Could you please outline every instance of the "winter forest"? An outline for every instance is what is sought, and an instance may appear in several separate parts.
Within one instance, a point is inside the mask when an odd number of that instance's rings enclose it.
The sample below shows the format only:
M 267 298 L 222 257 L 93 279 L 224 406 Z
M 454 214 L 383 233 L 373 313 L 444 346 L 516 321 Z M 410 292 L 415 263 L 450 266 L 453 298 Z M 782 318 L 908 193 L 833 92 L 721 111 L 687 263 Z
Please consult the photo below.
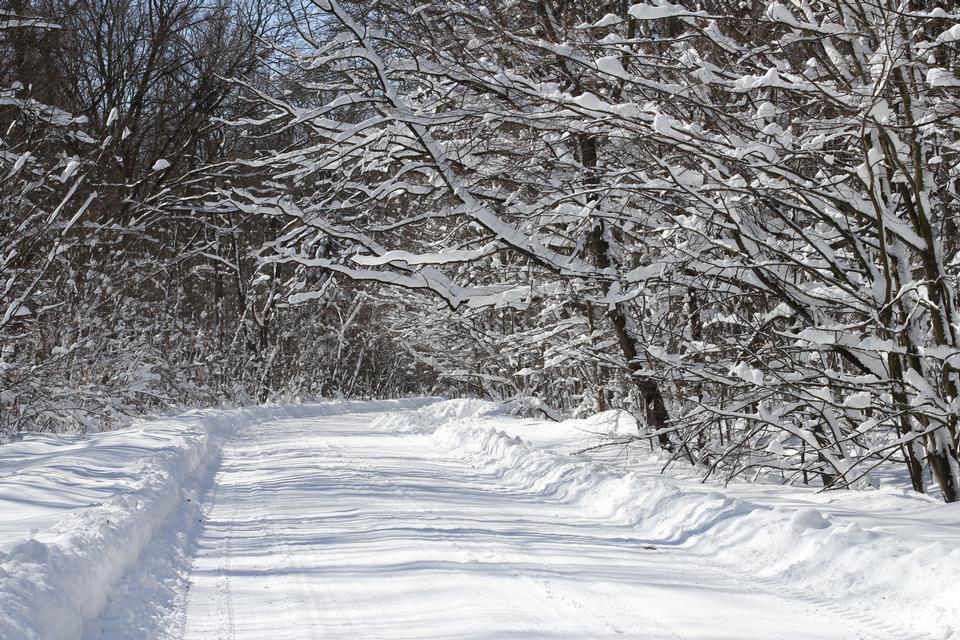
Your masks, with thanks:
M 0 441 L 24 431 L 84 432 L 110 429 L 138 415 L 181 407 L 305 398 L 382 398 L 418 394 L 472 396 L 510 403 L 516 412 L 553 419 L 621 408 L 636 417 L 640 429 L 621 438 L 708 476 L 837 488 L 866 488 L 878 472 L 898 475 L 916 490 L 949 502 L 960 501 L 960 197 L 960 7 L 950 0 L 641 1 L 591 0 L 10 0 L 0 12 Z

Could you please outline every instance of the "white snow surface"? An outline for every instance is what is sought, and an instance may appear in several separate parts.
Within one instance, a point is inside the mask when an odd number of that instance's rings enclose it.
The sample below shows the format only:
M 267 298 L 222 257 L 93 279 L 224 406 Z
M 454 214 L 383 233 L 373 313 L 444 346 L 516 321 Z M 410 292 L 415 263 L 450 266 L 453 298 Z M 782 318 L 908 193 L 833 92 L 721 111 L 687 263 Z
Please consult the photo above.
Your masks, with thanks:
M 577 454 L 604 435 L 630 433 L 636 425 L 613 411 L 587 420 L 556 422 L 509 417 L 494 403 L 475 400 L 432 401 L 424 399 L 201 411 L 94 436 L 33 436 L 0 449 L 0 639 L 77 639 L 527 638 L 950 638 L 960 632 L 960 508 L 893 488 L 869 492 L 827 491 L 756 484 L 706 485 L 692 472 L 658 473 L 663 460 L 639 446 Z
M 313 405 L 262 407 L 227 410 L 192 411 L 177 418 L 143 422 L 135 427 L 91 436 L 27 435 L 23 440 L 0 447 L 0 597 L 0 640 L 55 640 L 79 637 L 84 624 L 99 614 L 107 602 L 113 585 L 134 565 L 150 541 L 162 531 L 167 522 L 190 523 L 198 511 L 198 496 L 205 490 L 219 462 L 220 441 L 230 438 L 240 427 L 280 418 L 300 418 L 353 411 L 392 410 L 424 403 L 423 399 L 375 403 L 335 402 Z M 125 630 L 112 638 L 128 638 Z

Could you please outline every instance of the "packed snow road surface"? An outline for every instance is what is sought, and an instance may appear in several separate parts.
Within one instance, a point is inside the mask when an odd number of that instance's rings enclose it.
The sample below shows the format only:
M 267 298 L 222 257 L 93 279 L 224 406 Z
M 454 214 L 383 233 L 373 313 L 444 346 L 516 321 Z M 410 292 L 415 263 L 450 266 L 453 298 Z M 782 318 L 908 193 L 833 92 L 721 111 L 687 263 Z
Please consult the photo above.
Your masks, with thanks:
M 843 638 L 888 636 L 889 630 L 856 621 L 822 603 L 790 600 L 703 565 L 680 550 L 654 546 L 631 531 L 583 515 L 578 506 L 532 493 L 440 453 L 427 436 L 371 429 L 370 413 L 310 419 L 290 419 L 251 426 L 227 443 L 194 560 L 182 627 L 170 635 L 191 640 L 237 639 L 384 638 Z

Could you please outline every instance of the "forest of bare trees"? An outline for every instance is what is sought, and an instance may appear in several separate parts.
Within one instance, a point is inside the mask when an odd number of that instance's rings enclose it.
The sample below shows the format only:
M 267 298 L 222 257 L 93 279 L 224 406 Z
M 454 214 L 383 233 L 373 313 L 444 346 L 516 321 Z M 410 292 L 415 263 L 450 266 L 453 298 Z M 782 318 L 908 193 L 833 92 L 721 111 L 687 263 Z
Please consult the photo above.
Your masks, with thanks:
M 631 439 L 709 475 L 858 488 L 886 469 L 948 502 L 960 500 L 960 314 L 957 295 L 960 132 L 960 8 L 951 0 L 847 0 L 791 2 L 506 0 L 463 1 L 338 0 L 16 0 L 0 15 L 0 431 L 104 429 L 130 415 L 177 406 L 312 396 L 386 397 L 412 393 L 465 393 L 511 402 L 519 409 L 549 418 L 621 408 L 635 415 L 641 428 Z
M 286 281 L 294 277 L 294 269 L 258 260 L 262 246 L 283 233 L 284 223 L 238 212 L 210 213 L 194 198 L 222 183 L 220 164 L 259 148 L 222 123 L 251 112 L 235 80 L 257 81 L 269 71 L 270 43 L 287 37 L 290 22 L 277 19 L 278 5 L 261 0 L 211 3 L 198 0 L 85 0 L 14 3 L 0 18 L 0 90 L 2 234 L 0 256 L 2 291 L 0 406 L 0 431 L 102 429 L 143 411 L 190 404 L 262 400 L 277 394 L 318 396 L 390 394 L 414 363 L 380 339 L 359 336 L 379 306 L 347 282 L 311 308 L 290 306 Z

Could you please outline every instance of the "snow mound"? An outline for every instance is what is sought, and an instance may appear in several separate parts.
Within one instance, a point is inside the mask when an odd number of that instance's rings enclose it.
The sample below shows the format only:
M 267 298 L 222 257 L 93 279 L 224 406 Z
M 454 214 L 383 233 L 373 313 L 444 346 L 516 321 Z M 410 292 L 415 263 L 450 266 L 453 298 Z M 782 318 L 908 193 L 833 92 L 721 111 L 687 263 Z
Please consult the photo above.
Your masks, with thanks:
M 830 526 L 830 523 L 819 510 L 812 508 L 806 508 L 796 511 L 791 517 L 790 522 L 794 529 L 801 532 L 807 529 L 824 529 Z
M 84 621 L 93 618 L 105 603 L 111 586 L 136 559 L 140 550 L 180 501 L 180 489 L 211 453 L 211 435 L 197 423 L 155 425 L 149 438 L 157 443 L 144 446 L 144 457 L 134 463 L 142 468 L 140 477 L 101 505 L 69 513 L 47 533 L 45 542 L 29 539 L 14 545 L 0 561 L 0 637 L 46 640 L 77 638 Z

